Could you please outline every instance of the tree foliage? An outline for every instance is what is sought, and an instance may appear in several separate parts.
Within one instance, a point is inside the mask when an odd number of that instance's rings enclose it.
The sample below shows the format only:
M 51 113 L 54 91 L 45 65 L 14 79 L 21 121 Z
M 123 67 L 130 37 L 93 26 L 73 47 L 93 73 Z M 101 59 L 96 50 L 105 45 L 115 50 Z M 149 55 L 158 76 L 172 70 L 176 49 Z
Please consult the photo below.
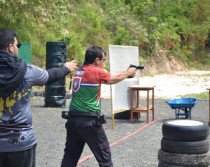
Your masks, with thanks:
M 5 27 L 13 29 L 19 34 L 18 41 L 28 41 L 32 42 L 32 51 L 35 65 L 44 65 L 45 55 L 46 49 L 45 45 L 47 41 L 66 41 L 68 45 L 68 59 L 76 59 L 81 65 L 83 62 L 85 49 L 91 45 L 99 45 L 106 49 L 109 44 L 120 45 L 134 45 L 139 47 L 141 56 L 147 57 L 156 56 L 155 44 L 158 42 L 162 48 L 168 53 L 180 58 L 185 61 L 190 63 L 194 60 L 198 60 L 202 63 L 209 62 L 203 49 L 210 46 L 210 0 L 118 0 L 91 0 L 87 1 L 83 0 L 29 0 L 0 0 L 0 27 Z

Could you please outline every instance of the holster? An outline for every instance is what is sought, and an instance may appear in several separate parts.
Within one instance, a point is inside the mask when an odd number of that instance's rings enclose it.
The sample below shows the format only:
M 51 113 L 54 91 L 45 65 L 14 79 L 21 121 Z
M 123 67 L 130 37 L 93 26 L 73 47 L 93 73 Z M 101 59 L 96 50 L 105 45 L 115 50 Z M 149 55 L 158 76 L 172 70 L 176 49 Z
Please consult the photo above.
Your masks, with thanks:
M 106 119 L 104 114 L 99 114 L 97 117 L 97 124 L 100 125 L 105 124 L 106 123 Z

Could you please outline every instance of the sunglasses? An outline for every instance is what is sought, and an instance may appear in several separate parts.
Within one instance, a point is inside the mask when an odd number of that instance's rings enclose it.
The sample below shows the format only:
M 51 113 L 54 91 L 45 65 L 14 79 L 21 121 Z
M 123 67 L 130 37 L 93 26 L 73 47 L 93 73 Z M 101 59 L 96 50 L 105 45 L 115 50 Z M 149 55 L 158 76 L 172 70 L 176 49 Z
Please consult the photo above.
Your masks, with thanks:
M 105 58 L 99 60 L 103 60 L 104 63 L 106 60 Z
M 19 49 L 21 47 L 21 43 L 20 42 L 16 45 Z

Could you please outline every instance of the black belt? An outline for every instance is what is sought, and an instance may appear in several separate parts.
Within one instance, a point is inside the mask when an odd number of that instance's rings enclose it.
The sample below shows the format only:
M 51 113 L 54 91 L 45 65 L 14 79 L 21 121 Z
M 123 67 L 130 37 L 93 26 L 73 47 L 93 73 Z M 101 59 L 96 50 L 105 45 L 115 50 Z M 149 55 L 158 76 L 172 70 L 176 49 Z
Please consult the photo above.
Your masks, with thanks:
M 101 114 L 98 112 L 91 112 L 77 111 L 69 111 L 69 115 L 72 116 L 93 116 L 97 117 Z

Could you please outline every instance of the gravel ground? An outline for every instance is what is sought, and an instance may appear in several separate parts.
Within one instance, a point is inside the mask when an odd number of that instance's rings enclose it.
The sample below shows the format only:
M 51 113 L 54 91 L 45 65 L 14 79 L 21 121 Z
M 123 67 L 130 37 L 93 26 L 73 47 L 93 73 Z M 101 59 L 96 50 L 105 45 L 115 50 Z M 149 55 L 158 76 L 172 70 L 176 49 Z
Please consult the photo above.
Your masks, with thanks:
M 155 99 L 155 119 L 156 121 L 134 135 L 119 143 L 111 147 L 113 163 L 114 163 L 114 167 L 158 167 L 158 162 L 157 155 L 160 148 L 160 143 L 162 136 L 161 130 L 163 121 L 174 119 L 175 115 L 174 111 L 167 105 L 163 99 Z M 39 97 L 34 97 L 33 121 L 35 133 L 38 140 L 37 150 L 36 165 L 38 167 L 59 167 L 62 159 L 65 143 L 66 131 L 64 126 L 66 121 L 61 118 L 61 111 L 68 110 L 70 100 L 67 98 L 66 104 L 66 108 L 50 108 L 44 107 L 44 97 Z M 123 116 L 117 115 L 122 119 L 115 119 L 115 125 L 114 130 L 112 129 L 111 118 L 111 103 L 110 99 L 102 99 L 102 112 L 107 116 L 107 124 L 104 125 L 110 144 L 117 141 L 142 127 L 146 126 L 146 116 L 143 112 L 139 121 L 134 118 L 134 123 L 130 123 L 128 111 L 123 114 Z M 209 115 L 209 104 L 207 100 L 199 100 L 192 110 L 192 119 L 203 122 L 208 123 Z M 99 165 L 94 157 L 79 164 L 78 167 L 96 167 Z M 81 158 L 92 153 L 86 145 L 81 157 Z M 150 120 L 151 122 L 151 115 Z

